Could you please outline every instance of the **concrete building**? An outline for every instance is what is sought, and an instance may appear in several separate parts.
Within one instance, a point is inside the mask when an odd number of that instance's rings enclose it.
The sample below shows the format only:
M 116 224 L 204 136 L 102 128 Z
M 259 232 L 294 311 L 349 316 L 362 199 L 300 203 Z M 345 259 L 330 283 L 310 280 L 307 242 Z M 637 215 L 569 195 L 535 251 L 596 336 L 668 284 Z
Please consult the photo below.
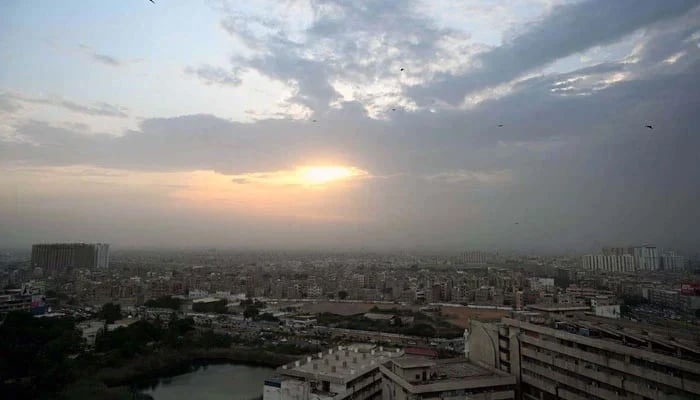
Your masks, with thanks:
M 382 400 L 450 399 L 491 400 L 506 400 L 515 398 L 516 377 L 483 364 L 476 364 L 462 358 L 434 360 L 418 357 L 400 357 L 386 362 L 380 368 L 382 375 Z
M 461 254 L 461 260 L 463 264 L 485 264 L 489 263 L 494 259 L 493 254 L 480 251 L 468 251 Z
M 36 244 L 32 246 L 31 263 L 32 267 L 37 268 L 41 268 L 49 274 L 53 274 L 62 272 L 72 268 L 108 268 L 109 264 L 109 244 L 101 243 L 90 244 L 84 243 L 58 243 L 56 244 Z
M 659 269 L 659 256 L 656 247 L 652 246 L 642 246 L 638 247 L 634 247 L 631 252 L 634 258 L 635 262 L 636 269 L 640 271 L 653 271 Z
M 94 348 L 97 335 L 104 329 L 105 325 L 104 321 L 97 321 L 93 320 L 91 321 L 84 321 L 78 324 L 77 328 L 81 330 L 82 336 L 88 349 Z
M 546 290 L 554 287 L 554 279 L 552 278 L 533 277 L 528 279 L 529 286 L 531 290 L 536 291 Z
M 700 352 L 693 334 L 674 332 L 672 337 L 650 326 L 619 320 L 609 323 L 604 319 L 591 316 L 581 317 L 554 316 L 537 313 L 515 313 L 513 318 L 503 318 L 500 324 L 487 324 L 474 321 L 470 327 L 470 359 L 490 364 L 517 377 L 522 400 L 547 400 L 551 399 L 586 400 L 632 399 L 637 400 L 657 399 L 662 400 L 700 398 Z
M 16 290 L 4 290 L 0 296 L 0 315 L 2 315 L 14 311 L 23 311 L 28 312 L 31 310 L 32 300 L 32 294 L 24 294 L 18 289 Z
M 600 254 L 598 255 L 584 255 L 582 258 L 582 265 L 585 270 L 621 273 L 635 272 L 635 260 L 633 256 L 629 254 L 617 255 L 610 255 Z
M 602 250 L 602 254 L 608 256 L 621 256 L 626 254 L 630 254 L 628 248 L 622 247 L 603 247 Z
M 668 252 L 663 254 L 661 260 L 663 269 L 670 271 L 676 271 L 681 270 L 685 268 L 686 261 L 685 257 L 679 255 L 674 252 Z
M 342 346 L 296 361 L 278 368 L 279 377 L 266 380 L 264 384 L 263 400 L 335 400 L 350 399 L 357 400 L 376 399 L 381 393 L 382 374 L 379 369 L 380 364 L 403 355 L 401 349 L 391 349 L 361 344 L 346 347 Z
M 650 302 L 654 304 L 661 305 L 671 308 L 681 308 L 680 300 L 680 290 L 651 289 L 648 292 L 648 297 Z

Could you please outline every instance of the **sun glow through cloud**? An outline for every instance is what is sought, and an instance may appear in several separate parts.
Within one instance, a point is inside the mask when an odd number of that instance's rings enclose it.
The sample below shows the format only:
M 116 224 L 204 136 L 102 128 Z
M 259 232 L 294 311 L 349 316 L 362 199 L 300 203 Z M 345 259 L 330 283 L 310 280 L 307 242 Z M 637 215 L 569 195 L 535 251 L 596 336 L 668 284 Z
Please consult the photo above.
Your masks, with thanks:
M 335 166 L 318 166 L 314 167 L 308 167 L 300 168 L 299 171 L 304 181 L 310 184 L 315 185 L 324 184 L 358 175 L 358 171 L 351 168 Z

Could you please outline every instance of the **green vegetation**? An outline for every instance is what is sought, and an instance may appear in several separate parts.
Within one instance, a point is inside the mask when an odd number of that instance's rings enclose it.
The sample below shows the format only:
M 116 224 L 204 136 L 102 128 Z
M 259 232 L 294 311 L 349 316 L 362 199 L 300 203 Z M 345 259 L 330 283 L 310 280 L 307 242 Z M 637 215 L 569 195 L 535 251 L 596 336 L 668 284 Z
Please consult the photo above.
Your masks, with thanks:
M 166 308 L 174 310 L 179 310 L 182 303 L 181 299 L 168 296 L 163 296 L 165 297 L 160 297 L 156 299 L 152 299 L 145 302 L 145 307 L 160 308 Z
M 35 318 L 27 313 L 10 313 L 0 327 L 0 392 L 3 398 L 69 399 L 145 399 L 149 397 L 137 394 L 132 389 L 111 387 L 127 384 L 144 377 L 156 378 L 199 360 L 225 360 L 278 366 L 291 360 L 291 356 L 277 354 L 257 348 L 245 347 L 231 347 L 235 340 L 231 336 L 209 330 L 196 330 L 192 319 L 172 319 L 167 325 L 160 322 L 137 321 L 127 327 L 122 327 L 96 336 L 95 353 L 83 353 L 84 342 L 72 319 L 68 318 L 52 319 Z M 117 308 L 107 306 L 107 316 Z
M 80 353 L 82 346 L 82 337 L 75 327 L 74 321 L 68 318 L 60 319 L 38 319 L 27 313 L 9 313 L 0 328 L 0 382 L 4 398 L 43 398 L 59 390 L 78 376 L 78 365 L 68 355 Z
M 245 308 L 243 315 L 245 319 L 253 319 L 257 317 L 259 313 L 259 309 L 253 306 L 249 306 Z
M 117 320 L 121 319 L 121 308 L 119 304 L 107 303 L 102 306 L 102 308 L 98 313 L 98 317 L 105 320 L 107 324 L 110 324 Z
M 192 305 L 192 309 L 194 312 L 205 313 L 217 313 L 224 314 L 228 313 L 227 305 L 227 301 L 224 299 L 213 302 L 204 302 L 206 303 L 198 302 L 194 302 Z

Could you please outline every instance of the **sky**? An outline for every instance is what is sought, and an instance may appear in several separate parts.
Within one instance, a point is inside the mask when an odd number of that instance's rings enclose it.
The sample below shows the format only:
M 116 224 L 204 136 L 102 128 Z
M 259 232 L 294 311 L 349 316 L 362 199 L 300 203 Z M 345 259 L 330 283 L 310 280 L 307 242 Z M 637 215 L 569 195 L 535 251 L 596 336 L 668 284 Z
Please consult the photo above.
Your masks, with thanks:
M 700 1 L 682 0 L 401 0 L 265 0 L 250 2 L 217 0 L 31 1 L 0 1 L 0 247 L 24 247 L 32 243 L 67 241 L 108 242 L 117 247 L 163 246 L 167 247 L 214 246 L 231 248 L 460 251 L 476 249 L 509 251 L 590 252 L 606 245 L 626 246 L 648 244 L 694 254 L 700 241 L 700 18 Z

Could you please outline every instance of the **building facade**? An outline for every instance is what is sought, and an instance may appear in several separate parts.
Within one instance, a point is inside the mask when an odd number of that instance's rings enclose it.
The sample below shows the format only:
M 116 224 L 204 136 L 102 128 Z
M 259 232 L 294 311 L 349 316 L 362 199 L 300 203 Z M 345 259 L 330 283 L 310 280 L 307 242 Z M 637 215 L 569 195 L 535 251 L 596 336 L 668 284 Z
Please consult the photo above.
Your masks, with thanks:
M 644 271 L 653 271 L 659 269 L 659 256 L 656 247 L 652 246 L 640 246 L 638 247 L 634 247 L 631 252 L 634 258 L 637 270 Z
M 263 400 L 340 400 L 347 399 L 360 400 L 377 399 L 381 394 L 381 387 L 382 375 L 379 369 L 380 364 L 403 355 L 401 349 L 387 349 L 370 345 L 355 345 L 346 347 L 342 346 L 304 358 L 276 369 L 280 376 L 266 380 L 263 389 Z
M 480 364 L 472 363 L 465 359 L 450 359 L 434 360 L 416 357 L 401 357 L 386 362 L 380 368 L 382 375 L 382 400 L 417 400 L 424 399 L 461 400 L 465 399 L 476 400 L 506 400 L 515 399 L 515 392 L 516 378 L 508 373 Z
M 661 258 L 663 270 L 676 271 L 684 269 L 686 264 L 686 260 L 684 256 L 679 255 L 674 252 L 666 252 Z
M 700 350 L 688 341 L 653 335 L 636 324 L 622 326 L 622 322 L 605 324 L 595 317 L 553 318 L 540 314 L 521 314 L 514 318 L 503 318 L 500 324 L 472 324 L 469 338 L 472 342 L 470 358 L 480 359 L 516 376 L 520 384 L 521 398 L 527 400 L 552 400 L 557 399 L 580 400 L 608 400 L 612 399 L 639 400 L 657 399 L 662 400 L 700 398 Z M 473 348 L 481 348 L 480 352 L 474 352 Z
M 607 255 L 603 254 L 597 255 L 584 255 L 582 258 L 582 265 L 585 270 L 594 271 L 599 271 L 621 273 L 629 273 L 635 271 L 635 260 L 633 256 L 629 254 L 616 255 L 612 254 Z
M 72 268 L 108 268 L 109 264 L 109 244 L 103 243 L 88 244 L 86 243 L 58 243 L 56 244 L 36 244 L 32 246 L 31 263 L 34 268 L 41 268 L 48 273 L 60 272 Z

